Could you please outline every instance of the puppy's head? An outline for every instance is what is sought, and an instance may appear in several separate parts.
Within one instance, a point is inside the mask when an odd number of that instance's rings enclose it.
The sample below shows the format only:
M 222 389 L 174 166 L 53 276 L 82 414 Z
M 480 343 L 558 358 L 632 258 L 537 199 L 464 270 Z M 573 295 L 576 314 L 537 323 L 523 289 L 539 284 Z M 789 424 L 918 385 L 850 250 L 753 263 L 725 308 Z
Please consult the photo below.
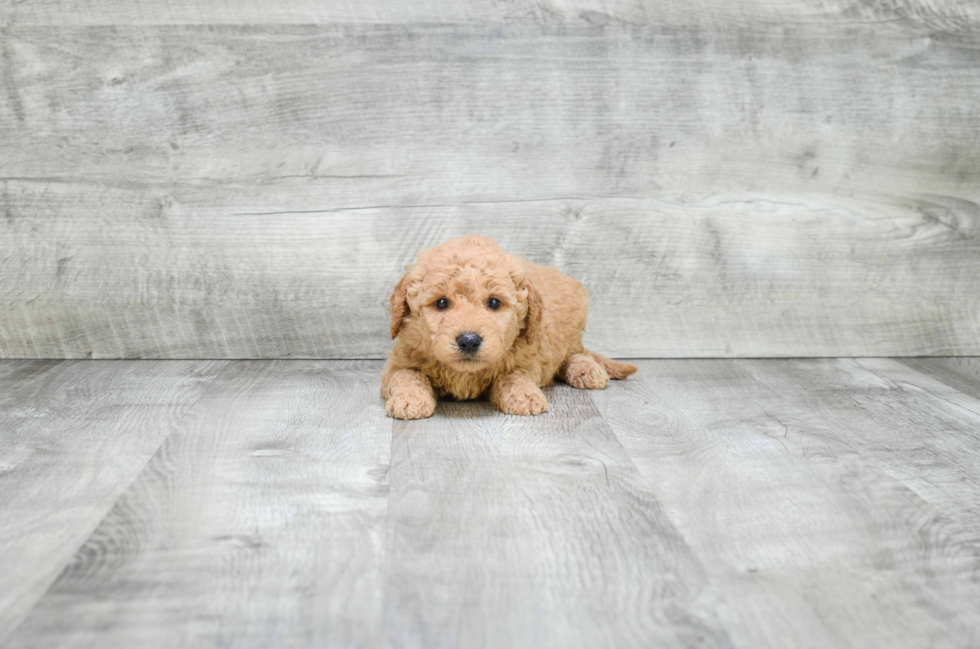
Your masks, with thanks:
M 525 275 L 519 259 L 505 252 L 491 240 L 481 237 L 472 236 L 448 241 L 421 254 L 416 264 L 410 266 L 390 297 L 392 338 L 399 337 L 409 345 L 427 356 L 459 371 L 474 372 L 499 364 L 521 335 L 529 342 L 533 341 L 540 323 L 539 297 L 534 287 Z

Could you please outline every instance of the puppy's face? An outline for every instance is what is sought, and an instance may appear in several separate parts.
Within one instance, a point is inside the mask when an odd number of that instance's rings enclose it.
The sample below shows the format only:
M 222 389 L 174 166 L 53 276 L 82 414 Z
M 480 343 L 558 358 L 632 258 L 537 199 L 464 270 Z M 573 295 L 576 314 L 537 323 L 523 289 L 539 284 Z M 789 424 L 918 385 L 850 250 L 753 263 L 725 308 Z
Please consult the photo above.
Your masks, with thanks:
M 397 336 L 427 356 L 458 371 L 475 372 L 499 364 L 527 325 L 529 308 L 529 287 L 524 284 L 519 262 L 495 246 L 467 246 L 460 250 L 444 250 L 447 243 L 423 255 L 415 266 L 410 267 L 392 296 L 392 336 Z

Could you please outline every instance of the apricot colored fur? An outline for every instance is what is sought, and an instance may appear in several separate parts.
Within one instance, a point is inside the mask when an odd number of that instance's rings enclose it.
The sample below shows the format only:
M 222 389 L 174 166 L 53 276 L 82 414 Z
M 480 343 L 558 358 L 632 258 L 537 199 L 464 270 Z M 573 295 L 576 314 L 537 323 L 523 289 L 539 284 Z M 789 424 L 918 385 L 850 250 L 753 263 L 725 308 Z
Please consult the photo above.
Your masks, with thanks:
M 547 401 L 541 389 L 558 378 L 579 389 L 604 389 L 610 378 L 623 379 L 638 370 L 634 365 L 619 363 L 583 349 L 582 340 L 588 309 L 588 293 L 584 286 L 553 268 L 536 265 L 508 253 L 491 240 L 476 235 L 454 239 L 422 253 L 398 283 L 390 299 L 392 338 L 396 341 L 381 375 L 387 415 L 405 420 L 432 416 L 439 396 L 460 400 L 487 397 L 507 414 L 534 415 L 547 411 Z M 474 360 L 467 360 L 456 347 L 456 337 L 463 332 L 476 332 L 484 339 Z M 450 307 L 440 311 L 435 304 L 442 297 L 449 299 Z M 501 302 L 500 308 L 492 311 L 487 305 L 492 296 Z

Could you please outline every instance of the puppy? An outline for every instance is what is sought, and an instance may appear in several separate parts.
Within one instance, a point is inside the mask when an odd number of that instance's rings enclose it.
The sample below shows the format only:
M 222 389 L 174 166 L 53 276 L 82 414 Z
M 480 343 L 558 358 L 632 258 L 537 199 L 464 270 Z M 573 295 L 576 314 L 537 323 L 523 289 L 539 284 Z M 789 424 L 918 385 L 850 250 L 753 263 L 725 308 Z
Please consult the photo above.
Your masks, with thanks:
M 610 378 L 623 379 L 638 370 L 636 366 L 617 362 L 583 349 L 582 340 L 588 308 L 588 293 L 584 286 L 553 268 L 536 265 L 508 253 L 488 238 L 472 236 L 454 239 L 422 253 L 397 284 L 390 298 L 391 321 L 390 330 L 395 343 L 382 373 L 382 395 L 386 400 L 386 414 L 403 420 L 432 416 L 439 396 L 463 400 L 486 396 L 506 414 L 536 415 L 547 411 L 548 405 L 541 388 L 551 384 L 556 377 L 578 389 L 604 389 Z

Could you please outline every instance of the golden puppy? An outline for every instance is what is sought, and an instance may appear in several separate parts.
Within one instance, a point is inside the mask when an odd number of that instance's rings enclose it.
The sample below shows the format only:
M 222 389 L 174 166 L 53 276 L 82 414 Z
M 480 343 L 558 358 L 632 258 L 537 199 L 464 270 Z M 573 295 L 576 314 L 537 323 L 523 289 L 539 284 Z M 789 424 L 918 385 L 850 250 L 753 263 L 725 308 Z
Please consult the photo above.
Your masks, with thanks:
M 547 411 L 547 401 L 540 388 L 551 384 L 556 377 L 579 389 L 605 389 L 610 377 L 621 380 L 638 370 L 636 366 L 616 362 L 583 349 L 582 340 L 588 309 L 588 293 L 584 286 L 553 268 L 536 265 L 506 252 L 491 240 L 476 235 L 452 240 L 422 253 L 398 283 L 390 299 L 392 337 L 396 341 L 381 375 L 387 415 L 404 420 L 432 416 L 439 396 L 448 396 L 460 400 L 486 396 L 506 414 L 535 415 Z

